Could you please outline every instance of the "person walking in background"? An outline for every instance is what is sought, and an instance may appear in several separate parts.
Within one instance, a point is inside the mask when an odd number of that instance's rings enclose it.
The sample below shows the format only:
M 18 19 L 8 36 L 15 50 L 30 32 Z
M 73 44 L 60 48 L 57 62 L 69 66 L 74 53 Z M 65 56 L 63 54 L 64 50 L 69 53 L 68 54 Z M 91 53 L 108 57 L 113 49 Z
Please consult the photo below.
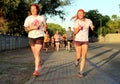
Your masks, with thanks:
M 47 30 L 44 36 L 44 46 L 46 53 L 48 51 L 49 43 L 50 40 L 48 31 Z
M 66 35 L 67 41 L 66 50 L 70 50 L 69 51 L 71 50 L 73 38 L 74 34 L 72 30 L 71 31 L 71 27 L 68 27 L 68 31 L 66 31 Z
M 55 42 L 56 50 L 57 51 L 61 50 L 60 49 L 60 44 L 61 36 L 57 30 L 56 33 L 54 35 Z
M 55 47 L 55 40 L 53 35 L 51 38 L 51 46 L 54 47 Z
M 34 56 L 35 62 L 35 69 L 33 73 L 34 76 L 38 76 L 39 75 L 38 70 L 42 69 L 41 68 L 41 66 L 40 61 L 41 63 L 40 58 L 40 50 L 41 50 L 44 38 L 44 32 L 46 31 L 47 27 L 46 22 L 43 16 L 39 15 L 39 10 L 40 12 L 39 6 L 36 4 L 32 4 L 30 8 L 31 14 L 32 15 L 30 15 L 26 18 L 24 23 L 25 31 L 29 32 L 28 33 L 28 35 L 30 46 L 32 50 Z
M 63 37 L 64 48 L 65 46 L 65 49 L 67 45 L 67 41 L 66 34 L 67 33 L 63 34 L 62 38 Z
M 75 65 L 78 66 L 79 64 L 80 57 L 81 57 L 80 68 L 79 75 L 78 73 L 79 77 L 83 77 L 85 75 L 83 75 L 86 62 L 87 51 L 88 49 L 89 38 L 88 37 L 89 28 L 90 26 L 91 30 L 94 30 L 94 26 L 91 20 L 87 18 L 85 18 L 85 13 L 83 9 L 79 9 L 76 15 L 77 16 L 72 17 L 72 19 L 75 19 L 74 24 L 74 31 L 75 37 L 74 41 L 75 45 L 74 43 L 76 51 L 76 60 Z

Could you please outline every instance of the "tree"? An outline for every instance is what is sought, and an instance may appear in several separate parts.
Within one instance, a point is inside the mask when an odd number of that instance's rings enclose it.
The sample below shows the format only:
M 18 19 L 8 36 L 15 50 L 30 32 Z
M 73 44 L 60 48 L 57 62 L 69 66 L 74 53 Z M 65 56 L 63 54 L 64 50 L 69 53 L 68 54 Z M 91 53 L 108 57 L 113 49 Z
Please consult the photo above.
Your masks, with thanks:
M 9 25 L 8 28 L 9 26 L 8 30 L 10 30 L 10 31 L 15 33 L 13 34 L 18 33 L 24 35 L 26 34 L 24 30 L 23 23 L 24 23 L 24 19 L 28 16 L 28 12 L 30 8 L 31 3 L 33 3 L 37 0 L 1 0 L 0 3 L 0 17 L 2 17 L 8 21 L 9 22 L 8 25 Z M 41 8 L 41 14 L 45 15 L 47 14 L 52 16 L 55 15 L 59 15 L 61 19 L 65 19 L 64 16 L 65 14 L 63 10 L 58 10 L 57 8 L 68 5 L 70 4 L 70 0 L 38 0 L 38 4 Z
M 65 5 L 70 5 L 71 4 L 70 0 L 39 0 L 38 3 L 41 8 L 41 14 L 47 14 L 52 16 L 57 15 L 62 19 L 65 19 L 64 16 L 65 15 L 64 10 L 57 10 L 58 7 L 67 6 Z
M 62 36 L 65 32 L 66 31 L 64 27 L 63 29 L 59 24 L 50 23 L 46 24 L 48 25 L 48 29 L 50 36 L 53 36 L 57 30 L 58 32 L 59 30 L 59 32 Z
M 114 21 L 117 20 L 117 15 L 112 15 L 111 19 Z
M 0 17 L 2 17 L 8 21 L 8 31 L 11 31 L 13 33 L 14 32 L 15 33 L 19 33 L 20 35 L 22 30 L 23 32 L 23 23 L 25 18 L 27 14 L 29 4 L 24 0 L 1 0 L 0 3 Z
M 7 27 L 8 23 L 3 17 L 0 17 L 0 34 L 6 34 L 7 31 L 8 33 L 8 25 Z
M 116 31 L 120 31 L 120 18 L 116 15 L 112 15 L 111 18 L 112 19 L 108 21 L 106 25 L 107 25 L 108 31 L 108 33 L 115 33 Z
M 88 10 L 90 11 L 86 12 L 86 17 L 92 20 L 95 27 L 95 28 L 94 32 L 90 30 L 89 36 L 99 36 L 97 35 L 101 34 L 106 35 L 104 34 L 105 32 L 106 31 L 108 30 L 105 30 L 106 28 L 105 29 L 106 25 L 106 24 L 110 19 L 111 18 L 107 15 L 103 16 L 104 15 L 100 14 L 98 10 Z M 103 30 L 104 28 L 104 31 Z
M 15 12 L 13 11 L 17 10 L 17 8 L 21 0 L 1 0 L 0 3 L 0 14 L 1 12 L 0 16 L 1 15 L 6 18 L 10 20 L 15 18 L 16 17 L 12 15 L 15 15 Z
M 102 16 L 99 12 L 98 10 L 88 10 L 90 11 L 86 12 L 86 17 L 92 20 L 93 24 L 94 24 L 95 28 L 94 32 L 90 30 L 89 34 L 90 38 L 92 36 L 97 36 L 98 34 L 98 32 L 97 32 L 100 26 L 100 20 Z

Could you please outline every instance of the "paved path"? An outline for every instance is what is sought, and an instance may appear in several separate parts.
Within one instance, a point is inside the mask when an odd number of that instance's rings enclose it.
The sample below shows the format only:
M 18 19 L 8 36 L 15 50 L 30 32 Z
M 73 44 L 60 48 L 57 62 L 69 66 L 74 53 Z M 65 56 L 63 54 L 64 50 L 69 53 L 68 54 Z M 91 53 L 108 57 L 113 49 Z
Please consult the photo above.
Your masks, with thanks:
M 96 42 L 98 43 L 94 43 L 100 46 L 101 44 L 101 46 L 111 48 L 120 50 L 120 43 L 102 43 Z
M 84 78 L 80 78 L 77 76 L 78 70 L 79 72 L 79 67 L 75 67 L 74 65 L 75 59 L 75 51 L 73 50 L 70 52 L 64 50 L 66 49 L 62 48 L 60 52 L 48 52 L 46 56 L 49 55 L 50 55 L 49 57 L 44 63 L 40 72 L 39 70 L 39 74 L 40 73 L 38 77 L 35 77 L 31 76 L 30 80 L 25 83 L 26 84 L 120 84 L 120 72 L 119 74 L 120 68 L 120 50 L 106 47 L 102 46 L 98 44 L 93 44 L 95 43 L 91 44 L 90 45 L 87 56 L 87 64 L 85 70 L 85 76 Z

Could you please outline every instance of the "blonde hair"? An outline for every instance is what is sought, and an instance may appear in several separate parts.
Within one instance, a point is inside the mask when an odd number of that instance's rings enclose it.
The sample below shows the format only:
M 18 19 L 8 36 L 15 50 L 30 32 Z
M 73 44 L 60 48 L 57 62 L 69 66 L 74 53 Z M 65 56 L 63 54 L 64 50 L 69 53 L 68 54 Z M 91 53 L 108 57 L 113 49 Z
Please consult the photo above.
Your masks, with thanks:
M 78 12 L 80 12 L 80 11 L 84 13 L 86 12 L 82 9 L 79 9 L 77 12 L 77 14 L 70 19 L 72 20 L 73 19 L 77 20 L 78 19 Z

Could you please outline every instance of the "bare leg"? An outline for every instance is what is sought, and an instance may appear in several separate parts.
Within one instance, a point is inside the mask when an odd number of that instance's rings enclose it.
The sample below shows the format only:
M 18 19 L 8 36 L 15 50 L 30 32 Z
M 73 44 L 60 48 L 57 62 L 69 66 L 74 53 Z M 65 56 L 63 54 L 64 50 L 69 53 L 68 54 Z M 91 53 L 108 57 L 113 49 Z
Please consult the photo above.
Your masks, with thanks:
M 81 48 L 83 47 L 79 46 L 75 46 L 76 52 L 76 60 L 79 59 L 80 59 L 81 53 Z
M 88 47 L 88 45 L 87 44 L 83 44 L 82 47 L 82 56 L 80 66 L 80 72 L 84 72 L 83 71 L 85 67 L 86 62 L 86 58 Z
M 46 48 L 46 53 L 48 50 L 48 48 Z
M 59 43 L 56 43 L 56 51 L 59 51 Z
M 78 64 L 78 62 L 81 56 L 81 48 L 83 47 L 79 46 L 75 46 L 76 52 L 76 67 Z
M 68 46 L 68 50 L 70 50 L 70 42 L 67 42 Z
M 38 44 L 33 44 L 35 45 L 31 45 L 31 49 L 32 49 L 35 61 L 35 70 L 39 70 L 38 69 L 40 65 L 40 51 L 42 47 L 42 45 Z

